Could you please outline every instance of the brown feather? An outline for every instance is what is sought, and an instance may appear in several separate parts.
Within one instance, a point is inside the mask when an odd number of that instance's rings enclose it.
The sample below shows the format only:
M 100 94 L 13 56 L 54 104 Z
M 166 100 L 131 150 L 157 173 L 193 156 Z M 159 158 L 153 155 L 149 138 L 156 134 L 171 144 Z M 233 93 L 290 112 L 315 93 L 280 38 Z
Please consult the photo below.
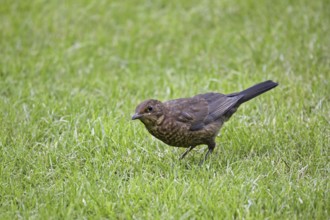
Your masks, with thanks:
M 215 138 L 223 124 L 226 121 L 233 115 L 241 104 L 279 85 L 271 81 L 266 81 L 258 84 L 238 93 L 234 93 L 227 95 L 219 93 L 212 93 L 200 94 L 190 98 L 183 98 L 167 101 L 163 103 L 157 100 L 151 99 L 143 102 L 137 106 L 135 114 L 131 119 L 138 119 L 142 121 L 147 129 L 151 134 L 165 143 L 172 146 L 190 148 L 184 153 L 183 157 L 191 150 L 198 145 L 204 144 L 208 145 L 209 150 L 205 157 L 212 152 L 215 146 Z

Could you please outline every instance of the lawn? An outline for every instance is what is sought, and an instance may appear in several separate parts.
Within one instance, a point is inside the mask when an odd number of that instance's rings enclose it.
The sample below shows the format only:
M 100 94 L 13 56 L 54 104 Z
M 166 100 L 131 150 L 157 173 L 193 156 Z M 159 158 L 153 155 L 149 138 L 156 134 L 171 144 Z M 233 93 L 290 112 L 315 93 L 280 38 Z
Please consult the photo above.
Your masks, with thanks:
M 70 0 L 48 1 L 42 0 L 18 1 L 2 0 L 0 12 L 0 219 L 330 219 L 330 213 L 330 81 L 330 3 L 326 0 L 284 0 L 272 1 L 242 0 L 232 1 L 226 0 L 212 1 L 204 0 L 106 1 Z M 183 160 L 178 159 L 185 149 L 170 147 L 150 135 L 141 123 L 130 120 L 136 105 L 149 97 L 163 101 L 212 91 L 224 93 L 236 92 L 268 79 L 278 82 L 278 87 L 243 105 L 225 125 L 216 140 L 217 146 L 212 155 L 202 166 L 197 165 L 207 150 L 206 146 L 198 146 Z

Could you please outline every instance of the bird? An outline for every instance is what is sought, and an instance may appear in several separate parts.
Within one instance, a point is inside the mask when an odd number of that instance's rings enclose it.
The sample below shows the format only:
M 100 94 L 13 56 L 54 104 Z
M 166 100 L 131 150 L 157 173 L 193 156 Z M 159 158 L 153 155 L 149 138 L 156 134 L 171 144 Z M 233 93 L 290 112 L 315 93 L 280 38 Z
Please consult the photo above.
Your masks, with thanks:
M 240 92 L 228 94 L 224 94 L 212 92 L 197 95 L 187 98 L 181 98 L 162 102 L 155 99 L 149 99 L 144 101 L 137 105 L 132 120 L 140 120 L 145 126 L 149 133 L 166 144 L 172 146 L 177 147 L 188 148 L 179 158 L 182 159 L 192 150 L 199 145 L 207 145 L 208 150 L 200 164 L 204 162 L 213 151 L 216 146 L 215 139 L 224 123 L 229 120 L 236 111 L 240 105 L 278 86 L 278 83 L 267 80 Z

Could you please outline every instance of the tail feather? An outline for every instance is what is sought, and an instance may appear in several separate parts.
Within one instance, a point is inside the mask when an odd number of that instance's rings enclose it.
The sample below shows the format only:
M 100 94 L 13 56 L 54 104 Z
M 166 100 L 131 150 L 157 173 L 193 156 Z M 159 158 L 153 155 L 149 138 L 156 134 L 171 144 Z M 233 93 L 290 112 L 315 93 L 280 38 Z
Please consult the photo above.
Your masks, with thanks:
M 264 82 L 255 85 L 249 88 L 238 93 L 235 93 L 227 95 L 228 96 L 230 97 L 240 95 L 244 96 L 239 100 L 239 105 L 252 99 L 276 87 L 279 84 L 269 80 Z

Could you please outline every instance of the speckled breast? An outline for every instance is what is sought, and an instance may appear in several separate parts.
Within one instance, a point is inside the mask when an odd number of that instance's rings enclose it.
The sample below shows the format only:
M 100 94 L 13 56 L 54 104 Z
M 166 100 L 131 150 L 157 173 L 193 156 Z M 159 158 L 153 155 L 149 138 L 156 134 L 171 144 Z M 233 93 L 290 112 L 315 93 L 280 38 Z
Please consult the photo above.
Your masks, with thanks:
M 214 136 L 214 135 L 207 131 L 209 130 L 199 131 L 190 131 L 188 126 L 186 124 L 179 122 L 176 121 L 174 122 L 170 120 L 164 120 L 164 122 L 160 125 L 155 126 L 151 128 L 147 128 L 152 135 L 165 143 L 172 146 L 181 147 L 185 147 L 196 146 L 202 144 L 207 144 L 208 140 Z

